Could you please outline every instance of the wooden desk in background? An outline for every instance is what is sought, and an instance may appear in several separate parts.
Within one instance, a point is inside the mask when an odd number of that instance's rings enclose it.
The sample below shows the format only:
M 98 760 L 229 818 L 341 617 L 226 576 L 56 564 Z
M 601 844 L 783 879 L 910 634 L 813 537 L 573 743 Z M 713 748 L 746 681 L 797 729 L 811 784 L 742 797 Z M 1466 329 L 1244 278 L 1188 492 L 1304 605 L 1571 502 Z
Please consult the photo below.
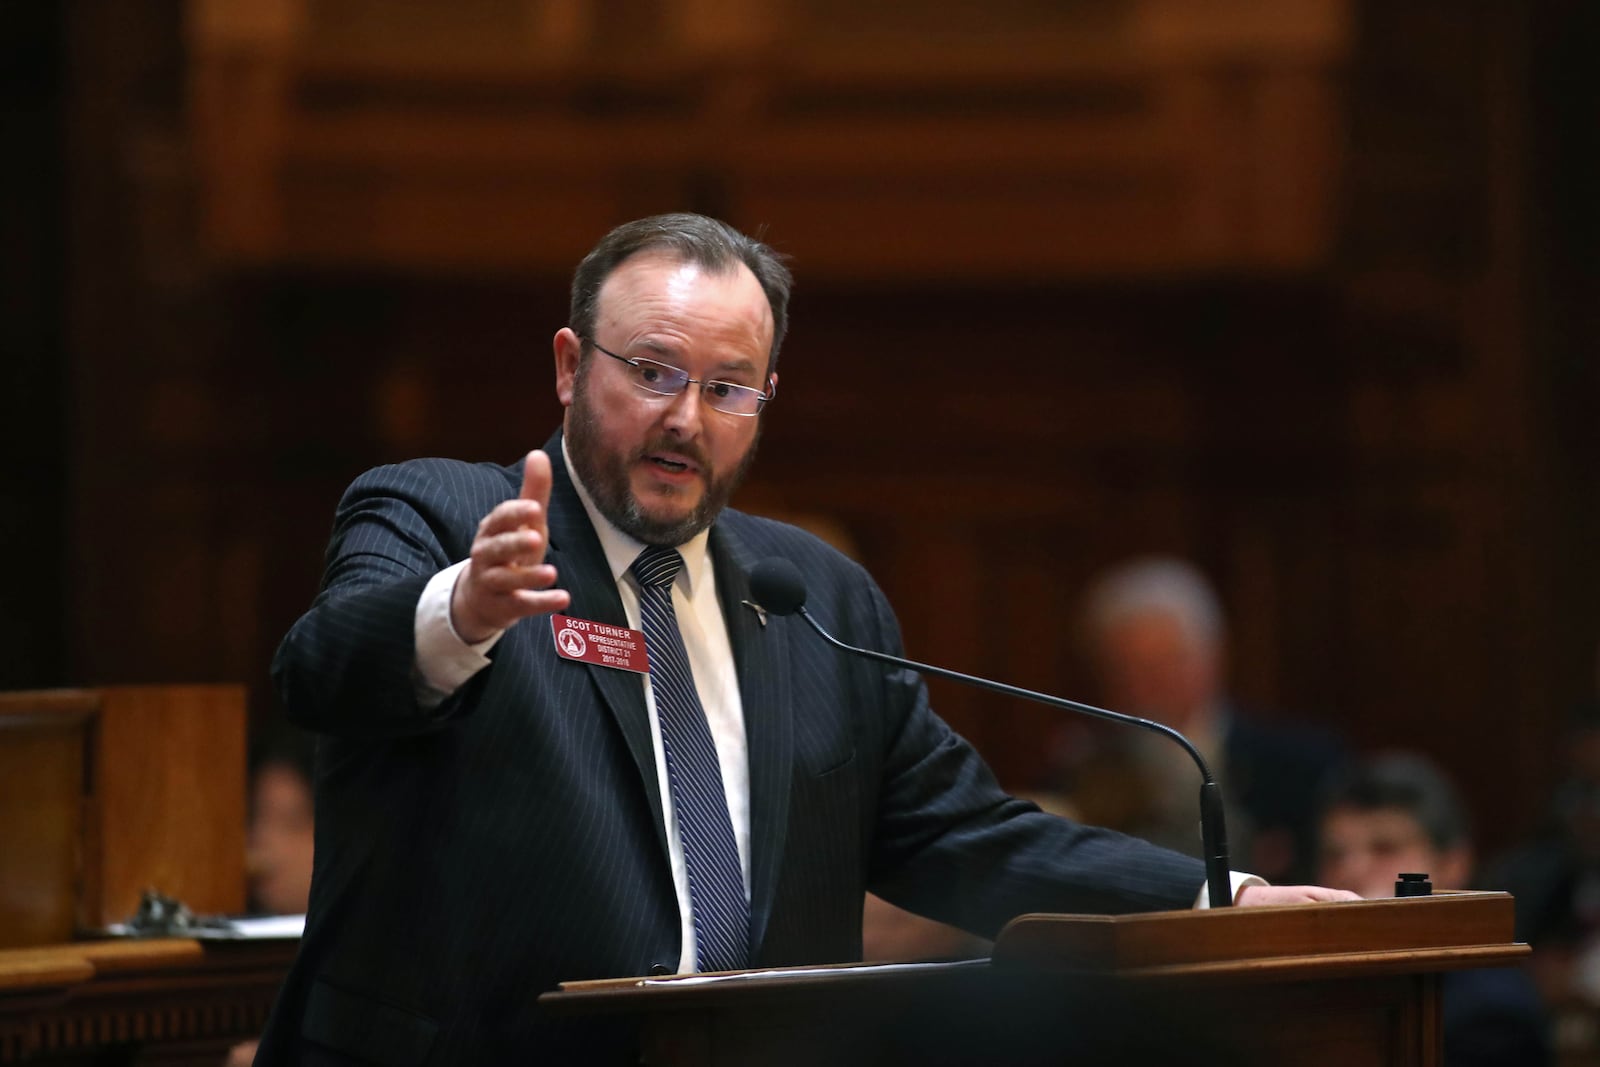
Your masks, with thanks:
M 232 1044 L 258 1036 L 297 947 L 298 941 L 200 941 L 189 939 L 102 941 L 0 950 L 0 1063 L 95 1064 L 182 1065 L 220 1066 Z
M 239 914 L 245 910 L 246 708 L 244 688 L 236 685 L 174 685 L 0 693 L 0 949 L 57 944 L 132 917 L 146 888 L 180 900 L 198 914 Z
M 245 906 L 245 695 L 240 685 L 177 685 L 0 693 L 0 1063 L 104 1064 L 221 1064 L 229 1046 L 259 1033 L 298 942 L 206 942 L 184 939 L 109 941 L 73 938 L 131 917 L 147 887 L 181 900 L 197 913 L 240 914 Z

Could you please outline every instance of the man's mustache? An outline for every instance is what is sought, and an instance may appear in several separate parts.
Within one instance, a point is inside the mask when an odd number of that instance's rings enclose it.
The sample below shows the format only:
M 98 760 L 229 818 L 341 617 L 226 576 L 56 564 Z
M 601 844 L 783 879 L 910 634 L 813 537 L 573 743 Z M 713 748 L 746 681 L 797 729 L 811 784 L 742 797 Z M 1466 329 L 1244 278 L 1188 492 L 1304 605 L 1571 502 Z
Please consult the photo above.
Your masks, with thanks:
M 656 454 L 672 454 L 692 461 L 709 480 L 713 472 L 711 464 L 704 452 L 696 443 L 679 441 L 669 438 L 663 438 L 648 444 L 637 452 L 635 459 L 642 460 Z

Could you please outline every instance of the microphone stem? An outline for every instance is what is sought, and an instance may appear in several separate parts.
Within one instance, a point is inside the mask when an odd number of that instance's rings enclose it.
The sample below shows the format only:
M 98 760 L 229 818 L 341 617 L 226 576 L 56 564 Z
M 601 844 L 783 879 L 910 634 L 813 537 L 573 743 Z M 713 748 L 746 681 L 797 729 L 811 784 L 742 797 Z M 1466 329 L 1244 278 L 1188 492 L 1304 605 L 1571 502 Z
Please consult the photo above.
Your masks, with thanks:
M 1213 909 L 1232 905 L 1231 882 L 1223 807 L 1220 788 L 1200 752 L 1182 733 L 1159 722 L 875 651 L 850 645 L 837 639 L 819 624 L 803 604 L 796 611 L 821 638 L 838 649 L 882 663 L 960 682 L 993 692 L 1144 729 L 1167 737 L 1183 747 L 1201 773 L 1200 805 L 1202 841 L 1208 886 L 1208 902 Z

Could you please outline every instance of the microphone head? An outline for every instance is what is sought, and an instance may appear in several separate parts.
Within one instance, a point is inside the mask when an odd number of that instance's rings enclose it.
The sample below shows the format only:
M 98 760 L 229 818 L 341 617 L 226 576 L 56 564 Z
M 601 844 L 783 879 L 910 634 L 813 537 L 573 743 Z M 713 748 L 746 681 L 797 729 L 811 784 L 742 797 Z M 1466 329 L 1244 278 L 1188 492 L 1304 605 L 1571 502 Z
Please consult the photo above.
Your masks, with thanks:
M 757 563 L 750 571 L 749 578 L 752 595 L 765 610 L 775 615 L 788 616 L 798 611 L 804 606 L 806 598 L 805 582 L 796 566 L 787 559 L 780 557 L 770 557 Z

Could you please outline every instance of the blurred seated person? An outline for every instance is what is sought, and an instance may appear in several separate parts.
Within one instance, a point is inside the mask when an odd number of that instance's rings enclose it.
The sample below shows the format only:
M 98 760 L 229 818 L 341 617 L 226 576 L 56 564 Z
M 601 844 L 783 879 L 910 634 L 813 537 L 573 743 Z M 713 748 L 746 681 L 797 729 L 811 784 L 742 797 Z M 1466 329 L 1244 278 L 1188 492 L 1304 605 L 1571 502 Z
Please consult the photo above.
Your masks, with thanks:
M 1486 885 L 1511 892 L 1516 897 L 1518 938 L 1533 945 L 1535 974 L 1547 1002 L 1591 1009 L 1600 1006 L 1600 698 L 1580 704 L 1571 717 L 1562 748 L 1564 767 L 1553 792 L 1546 824 L 1534 838 L 1500 857 L 1485 874 Z
M 871 893 L 866 893 L 863 912 L 863 961 L 868 963 L 949 960 L 988 957 L 993 949 L 993 942 L 966 932 L 956 927 L 920 916 L 900 908 Z M 1017 797 L 1034 803 L 1047 814 L 1076 821 L 1082 816 L 1066 798 L 1052 793 L 1019 793 Z
M 863 961 L 871 963 L 946 960 L 986 957 L 992 948 L 992 943 L 955 927 L 920 916 L 893 905 L 869 892 L 865 898 L 863 913 Z
M 1304 882 L 1313 868 L 1315 801 L 1323 780 L 1344 760 L 1344 748 L 1329 734 L 1301 725 L 1268 721 L 1243 713 L 1226 694 L 1226 625 L 1218 597 L 1207 579 L 1193 566 L 1176 558 L 1150 557 L 1133 560 L 1106 572 L 1091 585 L 1082 612 L 1084 648 L 1100 684 L 1100 698 L 1108 708 L 1156 720 L 1185 734 L 1205 758 L 1223 789 L 1233 864 L 1275 882 Z M 1075 723 L 1062 728 L 1061 785 L 1084 820 L 1122 830 L 1197 857 L 1201 850 L 1198 822 L 1199 773 L 1189 756 L 1169 739 L 1144 731 Z
M 314 744 L 309 734 L 286 725 L 274 725 L 265 730 L 253 745 L 251 756 L 249 823 L 247 829 L 248 910 L 261 915 L 298 915 L 307 911 L 313 863 L 313 768 Z M 258 1042 L 250 1041 L 233 1046 L 223 1067 L 249 1067 L 254 1059 Z
M 249 909 L 255 914 L 303 914 L 307 910 L 313 862 L 313 742 L 308 734 L 288 726 L 275 726 L 261 736 L 252 753 L 250 818 L 247 837 L 247 868 L 249 879 Z
M 1400 872 L 1427 872 L 1436 892 L 1469 889 L 1474 860 L 1469 821 L 1455 788 L 1437 767 L 1421 755 L 1388 752 L 1361 761 L 1331 782 L 1324 796 L 1320 825 L 1318 878 L 1327 886 L 1352 890 L 1369 899 L 1392 897 Z M 1552 1062 L 1548 1019 L 1530 975 L 1517 967 L 1446 972 L 1441 979 L 1444 1067 L 1535 1067 Z

